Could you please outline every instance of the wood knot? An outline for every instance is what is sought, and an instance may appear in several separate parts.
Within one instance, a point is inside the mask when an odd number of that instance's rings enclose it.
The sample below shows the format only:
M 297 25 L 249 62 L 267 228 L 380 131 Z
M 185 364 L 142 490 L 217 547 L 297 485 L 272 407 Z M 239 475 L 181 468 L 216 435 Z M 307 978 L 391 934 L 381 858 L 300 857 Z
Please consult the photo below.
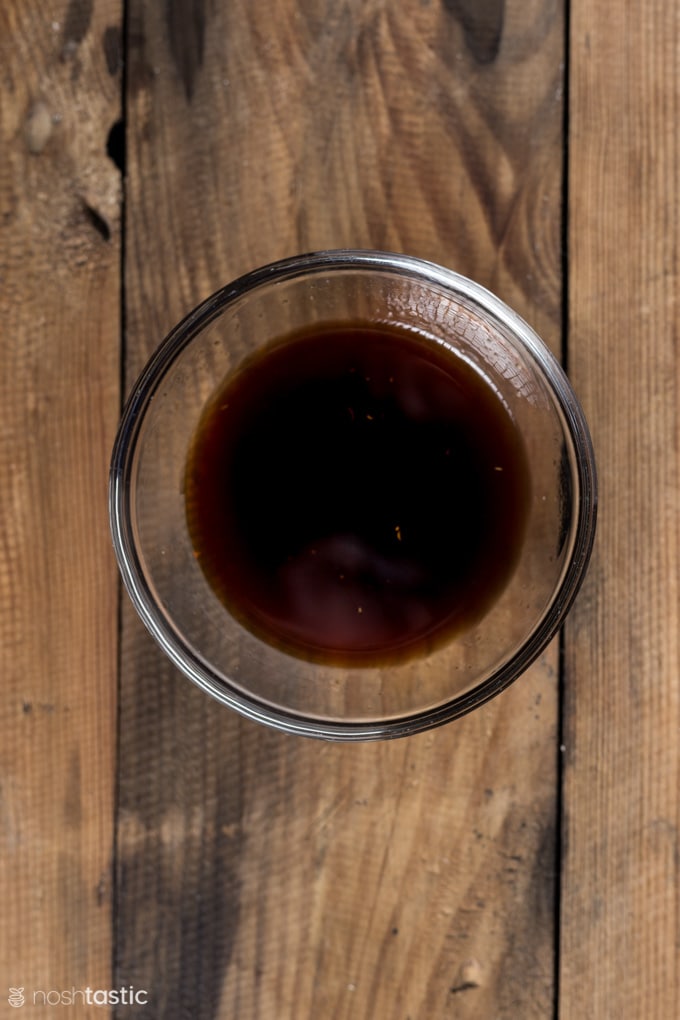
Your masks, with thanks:
M 500 48 L 504 22 L 505 8 L 505 0 L 443 0 L 445 9 L 459 21 L 462 26 L 466 45 L 477 62 L 484 65 L 492 63 L 498 56 Z
M 47 105 L 44 101 L 37 101 L 30 107 L 24 125 L 24 137 L 28 150 L 33 154 L 40 154 L 47 144 L 52 133 L 54 125 L 54 120 Z
M 480 987 L 483 982 L 482 968 L 480 962 L 474 958 L 469 958 L 462 963 L 457 975 L 456 980 L 450 990 L 452 994 L 454 994 L 475 988 Z

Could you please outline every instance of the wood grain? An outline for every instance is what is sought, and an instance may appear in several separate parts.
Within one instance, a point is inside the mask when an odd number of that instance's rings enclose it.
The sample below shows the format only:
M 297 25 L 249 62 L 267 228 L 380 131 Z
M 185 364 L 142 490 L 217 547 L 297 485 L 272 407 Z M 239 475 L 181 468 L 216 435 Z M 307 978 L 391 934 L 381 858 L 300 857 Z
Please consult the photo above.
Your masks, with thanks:
M 680 13 L 677 6 L 657 0 L 643 6 L 625 2 L 600 5 L 572 3 L 569 201 L 570 303 L 569 358 L 571 372 L 591 420 L 601 479 L 601 516 L 594 564 L 566 632 L 566 727 L 565 844 L 561 952 L 561 1017 L 598 1020 L 615 1016 L 629 1020 L 667 1020 L 680 1010 L 679 844 L 680 604 L 680 364 L 678 350 L 680 155 L 677 126 L 680 109 Z
M 282 1 L 274 5 L 232 0 L 128 0 L 122 39 L 123 0 L 6 0 L 0 7 L 0 560 L 0 1002 L 11 987 L 41 990 L 130 986 L 147 990 L 149 1006 L 116 1010 L 118 1017 L 428 1019 L 449 1017 L 668 1020 L 678 1014 L 679 647 L 678 136 L 680 14 L 667 0 L 570 3 L 569 251 L 561 252 L 563 6 L 558 0 Z M 120 227 L 122 139 L 120 94 L 124 61 L 129 149 L 126 231 L 127 386 L 168 328 L 197 301 L 238 273 L 283 254 L 332 245 L 377 245 L 432 258 L 485 282 L 561 349 L 562 255 L 569 260 L 568 367 L 592 424 L 600 471 L 602 509 L 594 562 L 564 634 L 563 834 L 559 914 L 555 873 L 558 798 L 557 657 L 553 647 L 523 680 L 483 710 L 442 730 L 389 744 L 348 747 L 283 738 L 231 716 L 174 673 L 125 604 L 122 636 L 119 774 L 114 774 L 116 735 L 117 586 L 106 521 L 106 474 L 120 391 Z
M 364 746 L 325 745 L 275 734 L 238 719 L 207 699 L 166 664 L 126 605 L 123 628 L 117 891 L 116 982 L 147 988 L 156 1017 L 320 1018 L 547 1017 L 553 1002 L 557 721 L 555 648 L 524 679 L 497 701 L 451 727 L 406 741 Z M 560 5 L 549 0 L 483 3 L 287 2 L 277 3 L 129 3 L 127 51 L 128 166 L 126 271 L 128 387 L 163 334 L 200 299 L 247 268 L 303 250 L 347 246 L 391 248 L 438 260 L 489 285 L 534 323 L 557 350 L 560 343 L 560 219 L 563 19 Z
M 107 155 L 107 136 L 120 113 L 120 75 L 112 61 L 114 41 L 120 40 L 121 6 L 117 1 L 33 4 L 10 0 L 0 6 L 0 233 L 0 341 L 2 372 L 0 379 L 0 628 L 2 672 L 0 767 L 0 987 L 25 987 L 29 1006 L 34 992 L 110 985 L 114 765 L 116 704 L 117 586 L 105 512 L 108 457 L 119 408 L 120 174 Z

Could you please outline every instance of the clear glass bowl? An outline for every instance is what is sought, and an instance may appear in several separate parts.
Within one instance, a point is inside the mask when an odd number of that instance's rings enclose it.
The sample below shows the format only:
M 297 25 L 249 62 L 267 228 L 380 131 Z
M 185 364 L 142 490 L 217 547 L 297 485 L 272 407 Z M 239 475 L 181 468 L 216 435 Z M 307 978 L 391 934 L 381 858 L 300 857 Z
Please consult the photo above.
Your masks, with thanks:
M 135 386 L 125 408 L 113 452 L 110 479 L 110 518 L 115 551 L 126 588 L 140 617 L 166 654 L 199 687 L 242 715 L 287 732 L 330 739 L 361 740 L 403 736 L 440 725 L 479 706 L 508 686 L 533 662 L 560 627 L 584 577 L 594 540 L 596 513 L 596 474 L 589 432 L 581 408 L 559 363 L 526 323 L 486 289 L 442 267 L 407 256 L 381 252 L 341 250 L 294 257 L 254 271 L 217 292 L 183 320 L 157 349 Z M 235 618 L 214 593 L 197 562 L 187 528 L 184 485 L 187 456 L 202 412 L 218 386 L 261 346 L 309 324 L 358 319 L 394 323 L 449 346 L 477 368 L 500 393 L 524 439 L 531 476 L 531 497 L 527 529 L 518 564 L 498 599 L 478 622 L 428 654 L 393 665 L 349 667 L 308 662 L 260 639 Z

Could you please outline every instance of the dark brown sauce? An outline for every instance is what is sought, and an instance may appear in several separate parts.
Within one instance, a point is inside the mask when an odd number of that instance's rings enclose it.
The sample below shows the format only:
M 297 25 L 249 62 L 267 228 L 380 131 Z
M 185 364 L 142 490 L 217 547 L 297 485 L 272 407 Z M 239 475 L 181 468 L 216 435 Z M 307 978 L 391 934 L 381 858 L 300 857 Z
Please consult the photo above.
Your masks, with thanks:
M 428 651 L 480 618 L 496 599 L 512 573 L 522 545 L 529 503 L 529 472 L 523 442 L 504 403 L 483 375 L 448 348 L 394 325 L 332 324 L 289 336 L 256 355 L 220 389 L 203 414 L 188 458 L 186 479 L 187 521 L 195 553 L 209 583 L 231 613 L 264 640 L 307 659 L 346 665 L 384 665 Z

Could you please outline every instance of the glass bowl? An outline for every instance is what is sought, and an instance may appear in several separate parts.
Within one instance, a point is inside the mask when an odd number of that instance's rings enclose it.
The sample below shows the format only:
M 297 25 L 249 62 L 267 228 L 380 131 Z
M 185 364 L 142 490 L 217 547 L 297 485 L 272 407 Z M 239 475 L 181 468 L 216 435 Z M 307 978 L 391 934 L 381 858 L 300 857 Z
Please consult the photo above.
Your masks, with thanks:
M 584 577 L 594 540 L 596 513 L 596 477 L 592 446 L 583 412 L 559 363 L 530 327 L 500 300 L 480 286 L 451 271 L 412 257 L 376 251 L 340 250 L 293 257 L 250 272 L 207 299 L 171 332 L 149 361 L 128 399 L 115 443 L 110 474 L 110 517 L 114 548 L 125 586 L 141 619 L 172 662 L 205 692 L 248 718 L 291 733 L 340 740 L 362 740 L 405 736 L 445 723 L 486 702 L 513 682 L 536 658 L 559 629 Z M 327 324 L 358 321 L 396 326 L 460 358 L 484 377 L 510 414 L 523 443 L 530 476 L 526 526 L 513 571 L 491 606 L 467 627 L 401 661 L 342 663 L 310 659 L 257 633 L 215 593 L 199 563 L 187 523 L 186 464 L 201 420 L 214 395 L 265 346 L 300 329 L 319 328 L 321 338 Z M 274 492 L 273 503 L 287 494 Z

